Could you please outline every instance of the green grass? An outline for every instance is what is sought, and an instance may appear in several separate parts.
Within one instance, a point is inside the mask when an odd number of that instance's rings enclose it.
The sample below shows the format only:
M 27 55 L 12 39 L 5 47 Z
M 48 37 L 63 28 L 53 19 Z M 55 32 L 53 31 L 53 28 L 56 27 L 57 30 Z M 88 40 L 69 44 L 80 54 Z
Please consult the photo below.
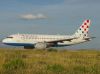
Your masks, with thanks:
M 12 49 L 8 48 L 9 49 L 4 48 L 0 48 L 0 74 L 100 74 L 100 51 L 94 50 L 78 50 L 76 51 L 72 50 L 74 51 L 68 50 L 58 50 L 54 49 L 53 51 L 53 49 L 45 50 L 28 50 L 13 48 Z

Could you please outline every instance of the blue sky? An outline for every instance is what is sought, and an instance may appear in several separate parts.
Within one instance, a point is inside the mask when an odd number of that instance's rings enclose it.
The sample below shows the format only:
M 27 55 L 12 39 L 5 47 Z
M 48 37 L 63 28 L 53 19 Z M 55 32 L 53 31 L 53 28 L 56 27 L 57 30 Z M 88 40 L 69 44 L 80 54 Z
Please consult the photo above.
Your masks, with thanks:
M 0 0 L 0 39 L 2 39 L 6 36 L 11 34 L 20 33 L 28 33 L 51 34 L 73 34 L 81 24 L 82 24 L 83 20 L 87 19 L 91 19 L 92 23 L 91 27 L 90 28 L 90 36 L 94 36 L 97 37 L 97 38 L 89 42 L 73 46 L 66 48 L 71 48 L 75 49 L 80 48 L 92 48 L 99 49 L 100 47 L 100 34 L 99 36 L 100 29 L 99 31 L 100 25 L 100 0 Z M 29 18 L 29 14 L 32 18 L 30 19 L 24 19 L 20 16 L 26 16 L 24 15 L 28 15 Z M 48 18 L 41 19 L 42 16 L 47 17 Z M 39 14 L 43 15 L 40 17 L 38 19 Z

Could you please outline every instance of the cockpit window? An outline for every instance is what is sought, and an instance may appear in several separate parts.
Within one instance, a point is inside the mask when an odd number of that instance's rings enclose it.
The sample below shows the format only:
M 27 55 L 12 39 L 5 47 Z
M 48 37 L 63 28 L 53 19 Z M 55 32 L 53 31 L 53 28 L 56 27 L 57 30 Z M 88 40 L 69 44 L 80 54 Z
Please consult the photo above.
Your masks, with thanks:
M 12 37 L 6 37 L 9 38 L 14 38 Z

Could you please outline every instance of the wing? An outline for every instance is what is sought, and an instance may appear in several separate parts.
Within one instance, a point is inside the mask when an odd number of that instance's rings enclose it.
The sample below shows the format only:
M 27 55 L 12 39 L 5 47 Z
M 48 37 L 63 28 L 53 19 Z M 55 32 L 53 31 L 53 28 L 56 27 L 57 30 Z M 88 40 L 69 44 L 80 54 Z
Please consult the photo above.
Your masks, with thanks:
M 54 43 L 66 41 L 70 41 L 74 39 L 78 39 L 76 38 L 69 38 L 67 39 L 62 39 L 50 41 L 45 41 L 48 43 Z

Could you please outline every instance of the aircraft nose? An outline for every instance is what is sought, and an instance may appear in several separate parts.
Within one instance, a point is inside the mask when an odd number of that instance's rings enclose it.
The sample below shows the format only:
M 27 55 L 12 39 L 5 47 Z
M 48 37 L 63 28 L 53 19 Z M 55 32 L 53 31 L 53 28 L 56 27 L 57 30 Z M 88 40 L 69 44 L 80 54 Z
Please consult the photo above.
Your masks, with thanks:
M 3 39 L 2 42 L 3 43 L 7 43 L 7 39 Z
M 6 44 L 7 43 L 11 43 L 16 42 L 14 40 L 10 39 L 6 39 L 8 38 L 4 39 L 3 38 L 2 43 Z

